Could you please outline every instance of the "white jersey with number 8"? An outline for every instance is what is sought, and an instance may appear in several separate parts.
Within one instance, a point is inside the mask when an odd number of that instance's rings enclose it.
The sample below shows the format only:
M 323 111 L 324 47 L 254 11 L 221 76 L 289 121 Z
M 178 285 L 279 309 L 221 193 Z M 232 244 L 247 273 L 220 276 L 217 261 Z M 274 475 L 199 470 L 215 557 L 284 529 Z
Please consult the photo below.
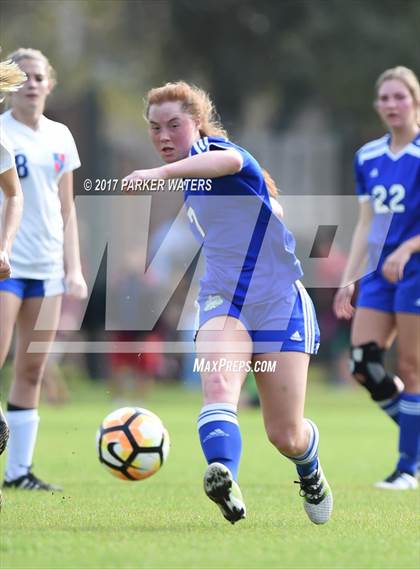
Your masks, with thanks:
M 1 126 L 11 144 L 24 196 L 24 204 L 22 221 L 13 245 L 11 260 L 13 278 L 50 279 L 62 278 L 64 274 L 63 247 L 63 221 L 61 211 L 61 204 L 58 193 L 58 183 L 62 175 L 79 167 L 80 162 L 76 146 L 72 135 L 66 126 L 42 116 L 37 131 L 16 120 L 10 110 L 0 116 Z

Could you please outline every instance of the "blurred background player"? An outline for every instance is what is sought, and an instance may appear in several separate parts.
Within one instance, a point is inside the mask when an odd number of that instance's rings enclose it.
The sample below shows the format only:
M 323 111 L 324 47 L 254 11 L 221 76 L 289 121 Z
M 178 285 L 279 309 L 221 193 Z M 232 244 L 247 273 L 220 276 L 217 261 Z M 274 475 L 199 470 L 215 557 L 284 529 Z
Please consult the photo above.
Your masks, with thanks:
M 334 387 L 355 387 L 348 365 L 348 347 L 350 340 L 350 323 L 345 320 L 338 320 L 335 316 L 333 309 L 333 301 L 337 288 L 331 286 L 331 283 L 340 283 L 347 261 L 347 257 L 337 244 L 331 247 L 337 227 L 333 226 L 318 236 L 310 253 L 316 258 L 322 259 L 322 262 L 316 263 L 312 273 L 318 286 L 310 291 L 316 308 L 319 325 L 322 332 L 322 343 L 316 360 L 324 366 L 323 374 L 329 378 L 330 385 Z
M 31 468 L 39 421 L 38 408 L 41 381 L 48 356 L 48 349 L 43 353 L 27 353 L 28 345 L 34 340 L 50 343 L 54 340 L 60 314 L 61 300 L 64 291 L 77 298 L 86 297 L 87 288 L 81 271 L 77 224 L 73 202 L 73 171 L 80 163 L 73 137 L 66 126 L 48 119 L 43 114 L 47 98 L 55 84 L 55 74 L 48 60 L 39 50 L 20 48 L 9 56 L 26 73 L 27 79 L 19 91 L 10 95 L 11 108 L 1 116 L 1 125 L 11 142 L 17 170 L 25 198 L 22 220 L 11 253 L 12 277 L 0 282 L 0 308 L 2 316 L 0 339 L 0 367 L 4 362 L 9 350 L 14 328 L 16 324 L 16 340 L 14 374 L 7 404 L 7 419 L 10 431 L 4 486 L 29 489 L 56 490 L 56 486 L 43 482 L 32 473 Z M 43 323 L 43 330 L 33 331 L 43 302 L 47 321 Z
M 137 247 L 123 253 L 123 263 L 116 282 L 112 283 L 110 293 L 111 301 L 122 302 L 122 307 L 118 315 L 118 332 L 113 333 L 114 342 L 128 343 L 144 341 L 155 342 L 161 342 L 162 338 L 158 331 L 147 332 L 136 329 L 137 325 L 144 321 L 144 314 L 150 311 L 156 311 L 156 302 L 160 289 L 160 284 L 156 274 L 149 270 L 146 276 L 141 269 L 144 264 L 144 252 Z M 143 400 L 152 389 L 156 378 L 162 375 L 163 359 L 161 351 L 154 353 L 113 352 L 110 356 L 111 373 L 107 383 L 112 398 L 115 403 L 126 404 L 129 399 L 134 397 Z
M 267 435 L 276 448 L 296 464 L 305 509 L 312 522 L 319 524 L 327 522 L 332 512 L 332 493 L 318 461 L 318 431 L 316 425 L 303 417 L 308 364 L 311 354 L 317 352 L 319 335 L 314 309 L 309 297 L 298 280 L 302 275 L 300 264 L 294 254 L 294 239 L 277 215 L 273 215 L 269 194 L 261 167 L 247 151 L 227 140 L 226 133 L 217 120 L 213 104 L 205 92 L 184 82 L 167 84 L 148 93 L 146 113 L 152 143 L 166 165 L 158 168 L 135 171 L 125 179 L 126 183 L 148 179 L 184 179 L 186 206 L 193 232 L 202 244 L 206 260 L 206 272 L 201 281 L 196 346 L 198 355 L 210 364 L 210 370 L 201 372 L 204 402 L 198 421 L 199 436 L 204 454 L 209 465 L 204 476 L 204 488 L 208 497 L 218 504 L 225 518 L 232 523 L 245 517 L 246 509 L 237 481 L 241 450 L 241 435 L 237 418 L 237 407 L 241 389 L 246 377 L 245 363 L 253 359 L 255 364 L 270 361 L 276 364 L 276 372 L 255 372 Z M 202 189 L 196 190 L 197 178 Z M 229 367 L 222 365 L 223 361 L 231 363 Z
M 2 129 L 0 135 L 0 187 L 4 195 L 1 220 L 0 221 L 0 281 L 9 278 L 11 274 L 11 269 L 9 258 L 13 241 L 20 222 L 23 204 L 23 196 L 16 170 L 13 153 Z M 4 93 L 15 91 L 27 78 L 17 65 L 9 61 L 2 61 L 0 65 L 0 103 Z M 9 434 L 8 426 L 0 404 L 0 455 L 5 451 Z M 0 303 L 0 323 L 2 323 L 3 317 Z M 0 492 L 0 507 L 1 505 L 1 490 Z M 0 324 L 0 335 L 2 326 Z
M 376 483 L 377 487 L 387 489 L 415 489 L 418 485 L 415 475 L 420 446 L 420 199 L 420 88 L 418 79 L 410 69 L 400 66 L 385 71 L 377 80 L 375 107 L 382 121 L 389 130 L 388 134 L 363 146 L 357 153 L 355 162 L 356 188 L 360 203 L 359 220 L 354 233 L 350 254 L 342 282 L 344 286 L 335 294 L 334 309 L 338 318 L 353 319 L 351 342 L 351 360 L 353 376 L 370 392 L 372 398 L 399 426 L 399 459 L 395 471 L 383 481 Z M 363 264 L 367 251 L 370 263 L 361 282 L 355 310 L 351 304 L 355 284 L 347 285 Z M 398 377 L 384 368 L 384 355 L 397 337 Z M 392 219 L 388 230 L 390 214 Z

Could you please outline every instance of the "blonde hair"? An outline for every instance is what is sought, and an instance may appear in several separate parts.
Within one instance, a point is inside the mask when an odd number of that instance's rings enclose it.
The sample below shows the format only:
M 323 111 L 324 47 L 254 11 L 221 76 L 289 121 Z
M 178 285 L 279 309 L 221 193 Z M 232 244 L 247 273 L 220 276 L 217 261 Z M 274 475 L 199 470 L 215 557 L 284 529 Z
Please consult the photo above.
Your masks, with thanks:
M 413 70 L 403 66 L 396 66 L 396 67 L 385 70 L 378 78 L 375 84 L 375 92 L 377 97 L 379 89 L 384 82 L 388 80 L 399 80 L 407 87 L 413 99 L 417 109 L 416 118 L 418 124 L 420 124 L 420 86 L 419 81 Z
M 4 61 L 0 62 L 0 93 L 6 93 L 16 91 L 26 80 L 26 75 L 18 66 L 18 65 L 9 60 Z
M 160 87 L 151 89 L 146 95 L 145 104 L 145 117 L 147 121 L 151 105 L 158 105 L 168 101 L 175 102 L 180 102 L 182 110 L 190 115 L 196 122 L 200 124 L 199 131 L 201 136 L 210 136 L 227 138 L 227 133 L 221 123 L 215 107 L 208 94 L 203 90 L 195 85 L 191 85 L 183 81 L 168 83 Z
M 40 50 L 29 48 L 19 48 L 10 54 L 9 53 L 8 59 L 12 60 L 15 64 L 19 65 L 19 62 L 25 59 L 38 60 L 44 63 L 46 70 L 47 75 L 54 88 L 57 82 L 57 78 L 55 70 L 50 63 L 48 59 Z

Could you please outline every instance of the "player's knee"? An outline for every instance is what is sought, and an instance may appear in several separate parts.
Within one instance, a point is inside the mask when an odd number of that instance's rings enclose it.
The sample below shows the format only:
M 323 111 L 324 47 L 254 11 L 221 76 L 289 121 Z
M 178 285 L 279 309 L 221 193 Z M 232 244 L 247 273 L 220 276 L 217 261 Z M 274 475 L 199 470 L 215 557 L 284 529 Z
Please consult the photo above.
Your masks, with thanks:
M 230 394 L 230 385 L 225 375 L 221 372 L 216 372 L 207 375 L 204 380 L 204 390 L 207 401 L 226 401 L 226 397 Z
M 267 428 L 267 435 L 269 440 L 278 451 L 287 456 L 295 456 L 301 454 L 302 450 L 299 434 L 296 429 L 275 428 Z
M 385 370 L 383 362 L 384 358 L 385 350 L 379 347 L 376 342 L 371 342 L 351 347 L 350 370 L 356 380 L 368 390 L 371 396 L 374 401 L 381 401 L 395 397 L 399 391 L 398 384 L 396 378 Z

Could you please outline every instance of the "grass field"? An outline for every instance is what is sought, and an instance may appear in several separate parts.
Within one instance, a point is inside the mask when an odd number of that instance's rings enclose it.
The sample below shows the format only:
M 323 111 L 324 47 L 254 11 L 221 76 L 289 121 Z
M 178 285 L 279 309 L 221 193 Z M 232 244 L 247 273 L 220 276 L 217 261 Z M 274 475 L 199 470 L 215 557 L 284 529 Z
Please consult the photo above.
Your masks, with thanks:
M 102 418 L 113 408 L 101 390 L 88 389 L 74 396 L 72 403 L 62 408 L 43 407 L 39 442 L 35 459 L 35 472 L 50 481 L 64 485 L 64 494 L 33 493 L 21 491 L 5 491 L 5 505 L 1 514 L 0 565 L 1 569 L 58 568 L 260 568 L 419 568 L 419 492 L 388 493 L 374 489 L 371 483 L 391 472 L 395 458 L 396 428 L 375 410 L 361 391 L 338 391 L 313 384 L 309 390 L 307 414 L 318 423 L 321 433 L 321 458 L 334 492 L 335 508 L 332 520 L 325 526 L 312 526 L 303 510 L 292 466 L 266 442 L 259 410 L 242 409 L 240 419 L 245 441 L 240 479 L 248 510 L 248 518 L 232 527 L 224 520 L 216 506 L 205 497 L 201 488 L 204 463 L 194 429 L 200 402 L 198 394 L 174 388 L 159 389 L 143 404 L 160 415 L 171 434 L 172 446 L 168 462 L 155 477 L 142 482 L 123 482 L 109 475 L 96 459 L 94 443 L 96 429 Z

